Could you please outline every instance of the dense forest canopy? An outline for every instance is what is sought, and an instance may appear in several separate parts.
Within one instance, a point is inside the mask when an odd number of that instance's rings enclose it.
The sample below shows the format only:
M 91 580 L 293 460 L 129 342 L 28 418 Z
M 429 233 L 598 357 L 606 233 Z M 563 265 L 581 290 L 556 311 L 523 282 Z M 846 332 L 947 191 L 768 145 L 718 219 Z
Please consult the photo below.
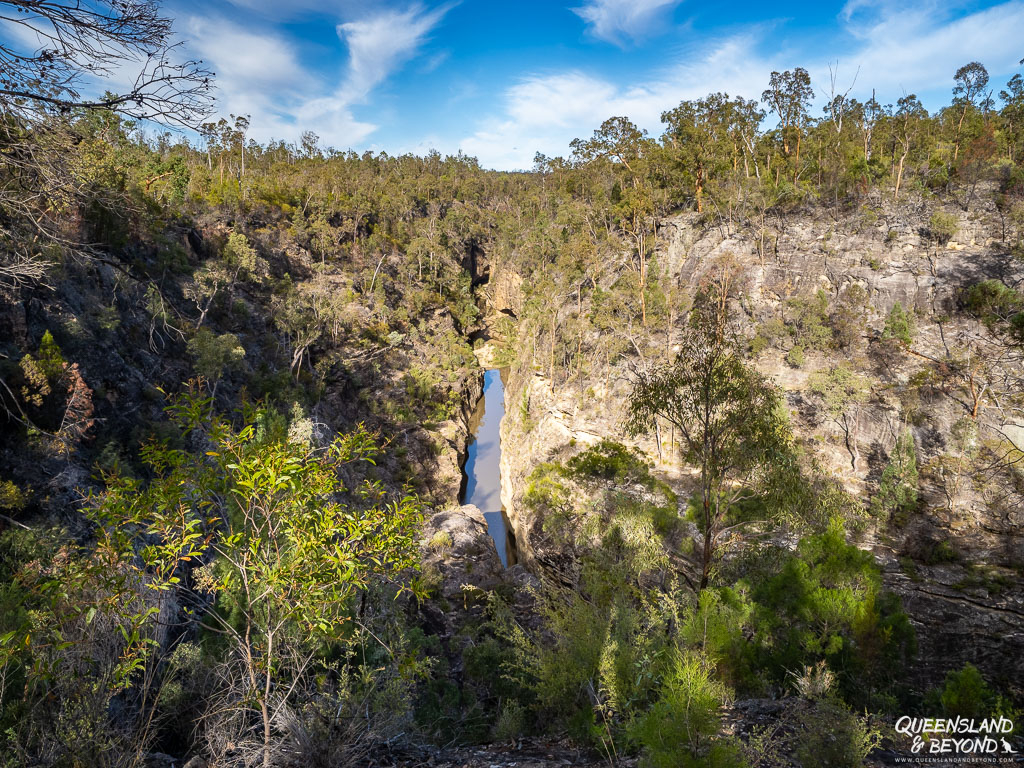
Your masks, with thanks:
M 984 507 L 1014 524 L 1023 504 L 1024 79 L 995 84 L 977 60 L 950 73 L 951 102 L 932 114 L 913 93 L 886 104 L 813 81 L 803 67 L 771 73 L 762 94 L 717 94 L 664 106 L 660 137 L 614 115 L 555 157 L 538 154 L 530 172 L 486 171 L 473 157 L 334 151 L 308 130 L 298 143 L 253 141 L 248 116 L 211 119 L 211 75 L 200 62 L 177 62 L 170 24 L 153 2 L 81 3 L 0 1 L 0 22 L 44 27 L 48 42 L 32 55 L 0 44 L 0 764 L 144 766 L 159 751 L 221 765 L 358 765 L 408 743 L 480 743 L 563 736 L 609 765 L 859 765 L 880 746 L 905 748 L 891 725 L 896 715 L 1015 717 L 1024 689 L 1020 672 L 915 656 L 921 624 L 892 588 L 891 569 L 917 584 L 926 568 L 961 567 L 955 591 L 982 605 L 1018 580 L 1024 559 L 1012 546 L 970 560 L 945 539 L 922 536 L 914 520 Z M 440 518 L 456 509 L 467 416 L 479 394 L 481 345 L 510 378 L 503 440 L 544 442 L 542 394 L 618 410 L 600 439 L 563 442 L 523 469 L 516 500 L 535 521 L 530 565 L 481 587 Z M 896 302 L 880 311 L 872 276 L 913 250 L 939 286 L 956 272 L 956 302 L 926 310 Z M 792 243 L 812 231 L 834 291 L 791 278 Z M 862 450 L 867 413 L 888 395 L 897 398 L 889 446 Z M 829 241 L 849 230 L 870 244 L 865 278 L 853 276 Z M 89 78 L 133 62 L 142 70 L 132 89 L 91 98 Z M 946 269 L 966 221 L 987 237 L 985 259 Z M 729 245 L 684 276 L 679 253 L 710 232 Z M 759 725 L 736 729 L 724 721 L 765 706 Z M 895 552 L 885 573 L 873 551 Z

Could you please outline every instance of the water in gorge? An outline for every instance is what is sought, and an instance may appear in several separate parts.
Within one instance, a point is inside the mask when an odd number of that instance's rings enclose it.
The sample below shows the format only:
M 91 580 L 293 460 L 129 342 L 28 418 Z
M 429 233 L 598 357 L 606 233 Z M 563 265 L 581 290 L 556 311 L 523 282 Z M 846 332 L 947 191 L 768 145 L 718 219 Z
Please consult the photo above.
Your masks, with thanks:
M 483 393 L 471 417 L 469 426 L 472 436 L 467 448 L 467 459 L 464 467 L 463 490 L 460 503 L 475 505 L 485 514 L 490 534 L 494 540 L 503 565 L 508 566 L 516 563 L 515 537 L 511 532 L 501 501 L 501 485 L 499 465 L 501 448 L 499 428 L 504 412 L 504 384 L 501 370 L 491 369 L 485 372 Z

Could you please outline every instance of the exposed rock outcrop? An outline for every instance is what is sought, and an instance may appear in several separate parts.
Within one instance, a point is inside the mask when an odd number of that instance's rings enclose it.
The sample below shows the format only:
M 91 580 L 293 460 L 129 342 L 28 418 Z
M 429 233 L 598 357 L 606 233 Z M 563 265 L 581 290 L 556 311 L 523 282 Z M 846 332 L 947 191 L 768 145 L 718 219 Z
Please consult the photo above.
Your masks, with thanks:
M 972 402 L 949 381 L 920 386 L 932 361 L 945 358 L 958 340 L 985 336 L 985 329 L 960 311 L 967 287 L 991 277 L 1012 283 L 1024 277 L 1024 268 L 994 239 L 999 217 L 992 207 L 966 213 L 950 207 L 960 224 L 956 239 L 940 246 L 925 235 L 934 202 L 898 203 L 877 197 L 859 211 L 825 219 L 821 210 L 807 215 L 794 214 L 760 232 L 722 226 L 708 227 L 693 213 L 666 220 L 661 227 L 657 257 L 669 281 L 687 294 L 727 259 L 737 266 L 742 293 L 734 312 L 750 336 L 763 321 L 786 314 L 787 300 L 821 291 L 832 301 L 855 282 L 864 288 L 869 301 L 856 354 L 809 351 L 801 367 L 790 365 L 783 350 L 767 350 L 754 363 L 783 389 L 795 431 L 823 465 L 840 478 L 851 493 L 868 501 L 900 433 L 907 428 L 913 436 L 921 472 L 919 509 L 903 527 L 870 529 L 860 545 L 876 552 L 888 586 L 899 594 L 919 633 L 920 688 L 939 683 L 946 670 L 970 661 L 982 667 L 989 677 L 1019 694 L 1024 690 L 1024 668 L 1017 660 L 1024 635 L 1024 592 L 1017 576 L 1024 565 L 1024 514 L 1015 495 L 966 483 L 955 503 L 949 501 L 941 484 L 941 464 L 953 450 L 949 437 L 956 423 L 967 419 L 1014 434 L 1022 425 L 1011 423 L 983 396 L 974 415 Z M 573 453 L 604 437 L 635 444 L 653 460 L 658 474 L 684 485 L 689 470 L 678 466 L 668 434 L 629 441 L 622 433 L 621 417 L 629 390 L 629 371 L 621 364 L 605 368 L 595 363 L 587 378 L 552 383 L 541 371 L 523 365 L 509 373 L 506 388 L 506 416 L 502 426 L 502 500 L 517 538 L 521 560 L 533 569 L 549 555 L 543 525 L 524 502 L 531 471 L 541 462 Z M 853 441 L 858 456 L 854 462 L 837 425 L 828 420 L 808 388 L 811 373 L 847 361 L 872 382 L 870 397 L 862 407 Z M 897 303 L 916 314 L 916 333 L 911 349 L 891 359 L 875 352 L 887 316 Z M 499 273 L 494 281 L 494 308 L 522 305 L 512 294 L 522 282 Z M 927 547 L 940 541 L 955 561 L 940 567 L 929 567 Z M 653 344 L 647 354 L 655 358 L 660 350 Z M 656 345 L 672 344 L 663 335 Z

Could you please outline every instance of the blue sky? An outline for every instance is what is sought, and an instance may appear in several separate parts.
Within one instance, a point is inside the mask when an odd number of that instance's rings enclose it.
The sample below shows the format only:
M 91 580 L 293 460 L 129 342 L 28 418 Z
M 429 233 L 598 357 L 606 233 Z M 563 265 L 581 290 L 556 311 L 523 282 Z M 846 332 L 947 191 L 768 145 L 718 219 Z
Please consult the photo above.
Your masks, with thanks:
M 829 65 L 838 72 L 839 88 L 863 100 L 876 88 L 880 101 L 893 102 L 904 92 L 916 92 L 931 109 L 948 102 L 953 72 L 959 65 L 977 59 L 988 67 L 997 94 L 1024 55 L 1024 1 L 939 3 L 872 0 L 768 3 L 740 0 L 726 4 L 681 0 L 456 0 L 164 0 L 192 54 L 204 59 L 217 74 L 220 112 L 252 115 L 251 136 L 295 140 L 304 129 L 314 130 L 329 147 L 390 152 L 461 151 L 477 156 L 486 168 L 528 168 L 536 151 L 565 156 L 571 138 L 588 135 L 608 116 L 624 114 L 654 134 L 660 134 L 659 114 L 685 98 L 696 98 L 716 89 L 757 99 L 773 70 L 806 66 L 819 92 L 829 86 Z

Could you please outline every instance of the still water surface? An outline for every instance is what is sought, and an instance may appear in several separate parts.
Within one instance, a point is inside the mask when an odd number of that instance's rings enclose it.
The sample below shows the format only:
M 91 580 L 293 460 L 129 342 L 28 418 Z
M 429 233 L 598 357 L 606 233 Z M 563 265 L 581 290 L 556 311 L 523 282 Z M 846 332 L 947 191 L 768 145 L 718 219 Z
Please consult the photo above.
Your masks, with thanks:
M 516 562 L 514 535 L 510 534 L 508 521 L 501 503 L 500 458 L 500 423 L 504 413 L 504 384 L 502 373 L 498 368 L 485 371 L 483 394 L 472 415 L 469 424 L 472 437 L 467 447 L 467 458 L 464 468 L 464 487 L 460 503 L 475 505 L 483 512 L 487 521 L 490 534 L 494 540 L 503 565 L 507 566 Z

